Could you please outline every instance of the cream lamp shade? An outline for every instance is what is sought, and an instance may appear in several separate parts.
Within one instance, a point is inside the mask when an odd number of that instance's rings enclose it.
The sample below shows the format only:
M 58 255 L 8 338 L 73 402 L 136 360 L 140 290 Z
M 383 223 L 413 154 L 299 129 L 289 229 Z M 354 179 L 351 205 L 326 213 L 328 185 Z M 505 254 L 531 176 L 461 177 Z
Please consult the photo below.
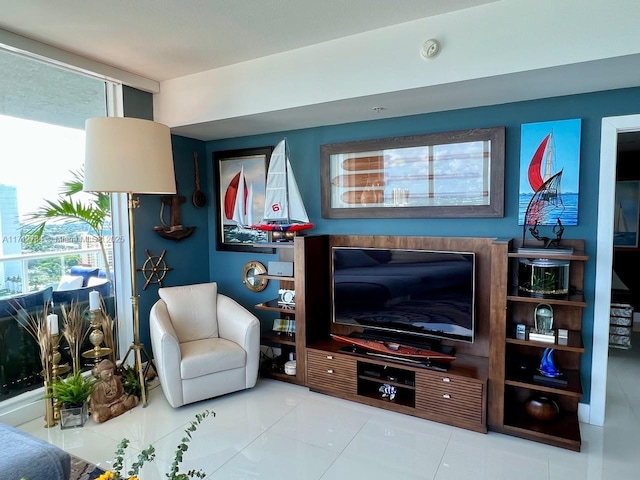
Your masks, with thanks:
M 134 118 L 109 117 L 87 119 L 85 127 L 85 147 L 84 190 L 95 192 L 111 192 L 153 194 L 176 194 L 176 186 L 169 128 L 165 125 L 152 121 Z

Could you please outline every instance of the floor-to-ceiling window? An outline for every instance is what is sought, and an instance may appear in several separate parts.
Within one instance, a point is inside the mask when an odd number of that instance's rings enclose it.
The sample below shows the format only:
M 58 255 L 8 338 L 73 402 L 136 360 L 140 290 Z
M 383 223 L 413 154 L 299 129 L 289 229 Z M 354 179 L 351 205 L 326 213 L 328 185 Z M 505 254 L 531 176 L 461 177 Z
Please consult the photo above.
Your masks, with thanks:
M 39 314 L 45 303 L 56 312 L 64 304 L 88 300 L 87 286 L 98 288 L 106 299 L 107 306 L 113 313 L 113 257 L 110 240 L 112 236 L 110 214 L 105 214 L 98 230 L 83 218 L 95 197 L 82 193 L 66 196 L 65 190 L 73 189 L 74 182 L 81 181 L 84 158 L 84 126 L 86 118 L 107 116 L 107 83 L 101 79 L 0 49 L 0 402 L 42 385 L 40 357 L 36 343 L 25 330 L 15 312 L 18 305 L 28 313 Z M 67 359 L 63 342 L 61 347 L 63 358 Z M 106 249 L 102 249 L 99 241 L 104 241 Z M 44 225 L 40 232 L 34 227 Z

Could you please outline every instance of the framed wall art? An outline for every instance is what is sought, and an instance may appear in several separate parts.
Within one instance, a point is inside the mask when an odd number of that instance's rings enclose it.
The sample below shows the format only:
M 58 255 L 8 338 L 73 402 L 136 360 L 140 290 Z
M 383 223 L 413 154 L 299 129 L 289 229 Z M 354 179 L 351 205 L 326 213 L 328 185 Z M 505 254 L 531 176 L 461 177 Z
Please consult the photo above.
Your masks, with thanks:
M 560 222 L 564 225 L 578 225 L 579 176 L 581 131 L 581 119 L 566 120 L 532 123 L 521 126 L 519 225 L 555 225 Z
M 325 145 L 321 146 L 321 207 L 323 218 L 375 218 L 466 217 L 503 217 L 504 211 L 505 127 L 487 128 Z
M 243 251 L 272 253 L 274 249 L 270 248 L 253 247 L 254 244 L 265 243 L 269 241 L 267 232 L 247 228 L 250 224 L 258 223 L 262 218 L 264 207 L 266 173 L 273 146 L 255 148 L 223 151 L 213 153 L 213 159 L 215 175 L 215 190 L 218 194 L 217 223 L 217 237 L 216 246 L 217 250 Z
M 635 248 L 638 247 L 638 228 L 640 221 L 639 210 L 640 212 L 640 181 L 636 180 L 630 180 L 628 181 L 617 181 L 615 195 L 614 228 L 614 238 L 613 243 L 615 247 Z

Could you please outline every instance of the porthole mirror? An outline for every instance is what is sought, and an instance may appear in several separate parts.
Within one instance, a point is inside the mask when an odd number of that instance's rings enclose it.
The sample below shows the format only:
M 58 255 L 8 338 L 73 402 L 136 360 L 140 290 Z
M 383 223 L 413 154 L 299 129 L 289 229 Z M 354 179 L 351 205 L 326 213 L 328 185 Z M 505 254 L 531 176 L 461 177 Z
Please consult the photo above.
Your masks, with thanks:
M 259 276 L 267 272 L 265 265 L 258 261 L 253 260 L 244 265 L 242 276 L 242 282 L 248 289 L 254 292 L 259 292 L 264 290 L 268 283 L 268 279 Z

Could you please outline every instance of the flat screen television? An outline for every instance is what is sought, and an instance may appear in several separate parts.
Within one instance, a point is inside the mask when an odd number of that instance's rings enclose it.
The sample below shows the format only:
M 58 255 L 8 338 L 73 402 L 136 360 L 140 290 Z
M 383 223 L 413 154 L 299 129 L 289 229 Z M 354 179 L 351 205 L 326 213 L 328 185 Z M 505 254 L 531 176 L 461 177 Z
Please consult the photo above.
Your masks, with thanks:
M 426 338 L 455 340 L 470 343 L 474 341 L 475 314 L 475 253 L 466 252 L 371 248 L 332 247 L 332 267 L 333 323 L 343 325 L 362 327 L 375 336 L 378 332 L 381 337 L 404 337 L 429 344 Z

